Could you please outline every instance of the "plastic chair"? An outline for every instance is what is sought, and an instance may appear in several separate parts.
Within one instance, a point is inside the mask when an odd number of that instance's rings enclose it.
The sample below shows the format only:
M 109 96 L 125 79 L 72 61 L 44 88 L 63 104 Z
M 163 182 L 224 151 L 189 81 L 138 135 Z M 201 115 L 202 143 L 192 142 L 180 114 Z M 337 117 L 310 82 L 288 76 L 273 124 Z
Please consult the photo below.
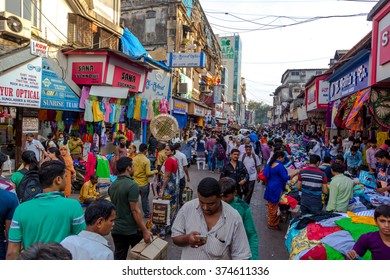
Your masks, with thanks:
M 206 168 L 206 164 L 205 160 L 197 160 L 197 167 L 199 171 L 200 169 L 200 165 L 203 164 L 203 170 L 207 169 Z

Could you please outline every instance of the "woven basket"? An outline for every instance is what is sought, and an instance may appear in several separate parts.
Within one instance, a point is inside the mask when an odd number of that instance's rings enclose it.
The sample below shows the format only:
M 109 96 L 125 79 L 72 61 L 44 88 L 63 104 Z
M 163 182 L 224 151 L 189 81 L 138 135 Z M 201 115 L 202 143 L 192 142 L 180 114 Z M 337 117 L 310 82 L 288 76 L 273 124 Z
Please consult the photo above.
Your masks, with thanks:
M 151 132 L 155 138 L 159 141 L 163 142 L 167 142 L 175 137 L 179 132 L 179 128 L 178 123 L 176 119 L 170 115 L 166 114 L 161 114 L 153 118 L 150 124 L 150 128 Z

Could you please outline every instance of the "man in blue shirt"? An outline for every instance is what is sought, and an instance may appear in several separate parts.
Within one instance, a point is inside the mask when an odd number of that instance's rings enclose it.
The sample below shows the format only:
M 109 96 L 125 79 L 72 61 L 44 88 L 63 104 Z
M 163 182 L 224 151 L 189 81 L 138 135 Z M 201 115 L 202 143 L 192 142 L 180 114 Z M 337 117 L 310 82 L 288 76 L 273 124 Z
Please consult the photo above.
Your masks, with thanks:
M 354 146 L 352 146 L 349 151 L 346 152 L 344 156 L 344 159 L 347 166 L 347 171 L 353 175 L 354 176 L 358 175 L 359 170 L 362 164 L 362 154 L 359 150 L 358 152 L 358 147 Z

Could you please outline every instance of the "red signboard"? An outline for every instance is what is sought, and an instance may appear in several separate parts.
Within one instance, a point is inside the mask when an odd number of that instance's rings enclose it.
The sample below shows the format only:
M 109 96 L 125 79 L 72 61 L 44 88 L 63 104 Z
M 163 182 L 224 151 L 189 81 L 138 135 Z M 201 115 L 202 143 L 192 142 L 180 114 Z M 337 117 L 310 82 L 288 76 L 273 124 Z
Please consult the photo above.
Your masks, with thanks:
M 77 84 L 94 85 L 98 85 L 102 84 L 103 68 L 103 63 L 101 62 L 73 62 L 72 67 L 72 80 Z
M 390 60 L 390 26 L 388 26 L 380 32 L 379 51 L 379 59 L 380 65 L 383 65 L 389 62 Z
M 112 85 L 116 87 L 124 87 L 129 88 L 130 91 L 134 92 L 138 92 L 141 76 L 140 74 L 115 66 L 114 75 Z

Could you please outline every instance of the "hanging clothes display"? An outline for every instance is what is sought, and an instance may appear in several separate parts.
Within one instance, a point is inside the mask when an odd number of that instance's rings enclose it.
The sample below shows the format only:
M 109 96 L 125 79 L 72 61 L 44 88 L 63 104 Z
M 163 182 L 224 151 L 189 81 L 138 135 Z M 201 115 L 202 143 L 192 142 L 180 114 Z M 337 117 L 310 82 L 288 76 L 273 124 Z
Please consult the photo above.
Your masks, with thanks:
M 94 121 L 93 117 L 92 106 L 92 101 L 88 100 L 85 100 L 84 103 L 85 103 L 85 107 L 84 120 L 88 122 L 92 122 Z
M 162 114 L 168 114 L 169 108 L 169 104 L 168 102 L 165 98 L 161 100 L 159 106 L 159 112 Z
M 133 118 L 138 121 L 141 121 L 141 107 L 142 97 L 138 96 L 134 99 L 136 100 L 134 108 L 134 116 Z
M 109 118 L 109 122 L 111 123 L 115 123 L 116 108 L 116 104 L 110 104 L 111 108 L 111 113 Z
M 115 108 L 115 117 L 114 121 L 115 123 L 119 123 L 121 114 L 121 106 L 118 104 L 114 104 L 116 105 Z
M 370 95 L 369 102 L 369 109 L 374 118 L 378 124 L 387 129 L 390 129 L 390 90 L 386 89 L 377 89 L 373 88 Z
M 112 111 L 112 109 L 109 103 L 107 102 L 105 102 L 104 105 L 105 109 L 104 120 L 106 122 L 110 122 L 110 115 Z
M 148 101 L 147 117 L 147 121 L 148 119 L 149 121 L 153 119 L 154 118 L 153 103 L 153 99 L 151 98 L 149 98 Z
M 92 101 L 93 120 L 95 122 L 99 122 L 104 120 L 104 115 L 102 111 L 100 109 L 99 101 L 93 100 L 95 101 Z
M 153 105 L 154 117 L 158 116 L 160 113 L 159 108 L 160 100 L 158 99 L 154 99 L 153 101 Z
M 128 101 L 127 118 L 132 119 L 134 116 L 134 111 L 135 101 L 135 97 L 130 97 Z
M 119 121 L 120 123 L 124 123 L 125 121 L 125 119 L 127 111 L 127 107 L 124 105 L 120 105 L 120 109 L 121 111 Z
M 370 91 L 370 89 L 367 89 L 360 91 L 357 93 L 357 97 L 355 102 L 347 118 L 345 126 L 349 129 L 355 131 L 361 131 L 364 129 L 363 124 L 364 124 L 363 117 L 363 110 L 362 108 L 364 104 L 365 104 L 369 97 Z
M 148 100 L 149 99 L 143 98 L 141 104 L 141 120 L 147 120 L 148 110 Z
M 90 87 L 86 86 L 83 86 L 82 88 L 81 95 L 79 103 L 79 108 L 85 109 L 85 105 L 84 101 L 89 99 L 90 97 Z

